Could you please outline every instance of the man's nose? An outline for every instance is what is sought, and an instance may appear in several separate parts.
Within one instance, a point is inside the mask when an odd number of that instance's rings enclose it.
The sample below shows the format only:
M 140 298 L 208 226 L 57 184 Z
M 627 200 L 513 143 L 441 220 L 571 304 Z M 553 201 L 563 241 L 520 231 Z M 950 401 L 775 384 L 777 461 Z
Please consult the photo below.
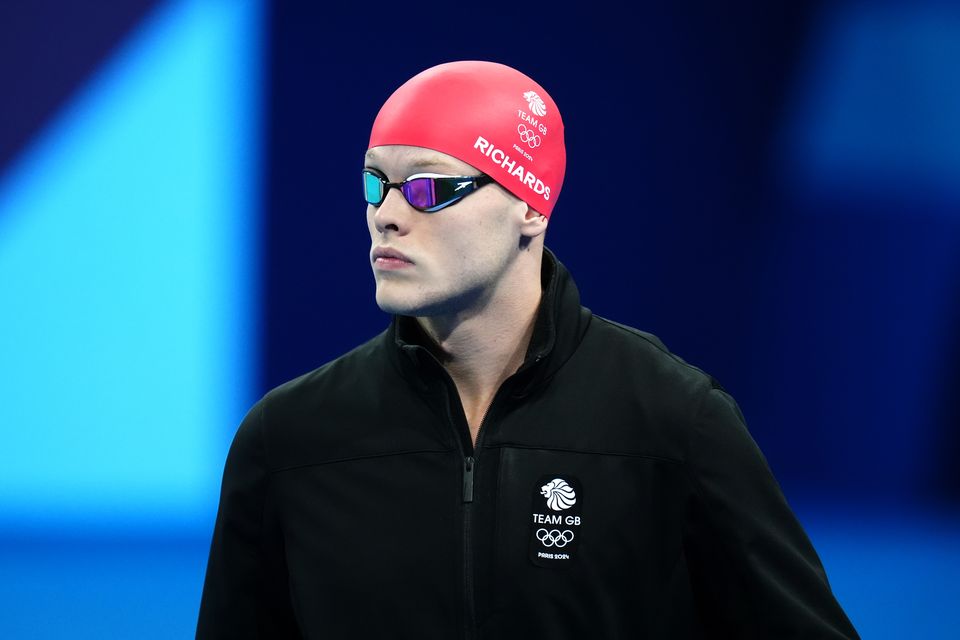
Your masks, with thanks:
M 419 212 L 412 208 L 403 196 L 399 189 L 389 189 L 383 201 L 374 211 L 373 219 L 378 232 L 383 233 L 389 229 L 403 234 L 408 231 L 411 218 Z

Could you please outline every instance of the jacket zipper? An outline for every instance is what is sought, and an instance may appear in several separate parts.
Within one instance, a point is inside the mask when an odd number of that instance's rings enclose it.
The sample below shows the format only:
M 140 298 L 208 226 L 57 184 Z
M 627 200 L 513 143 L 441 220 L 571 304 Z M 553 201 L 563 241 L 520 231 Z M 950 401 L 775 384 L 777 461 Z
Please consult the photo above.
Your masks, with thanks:
M 463 487 L 463 503 L 473 503 L 474 472 L 474 468 L 475 460 L 471 455 L 464 458 Z
M 473 455 L 467 455 L 466 449 L 462 447 L 463 462 L 462 500 L 464 504 L 464 539 L 463 557 L 465 613 L 464 637 L 468 640 L 473 639 L 476 622 L 475 593 L 473 573 L 474 569 L 472 535 L 472 513 L 473 509 L 475 480 L 480 448 L 485 425 L 490 412 L 506 383 L 503 383 L 497 391 L 484 413 L 478 430 L 476 443 L 473 447 Z M 469 436 L 469 425 L 465 425 L 468 438 Z M 452 414 L 449 419 L 453 425 Z M 448 396 L 448 415 L 449 411 L 449 394 Z
M 464 461 L 464 483 L 463 554 L 464 592 L 464 639 L 469 640 L 473 639 L 473 630 L 475 626 L 476 614 L 474 603 L 473 567 L 472 556 L 472 519 L 473 483 L 475 464 L 475 459 L 471 456 L 465 456 Z
M 474 456 L 464 456 L 464 462 L 463 487 L 463 503 L 473 503 L 474 469 L 476 461 Z M 481 422 L 478 431 L 476 444 L 474 447 L 474 454 L 478 451 L 481 434 L 487 416 L 496 398 L 496 393 L 493 399 L 486 409 L 481 418 Z
M 463 562 L 465 613 L 464 628 L 464 638 L 468 640 L 473 639 L 476 617 L 473 572 L 472 516 L 475 482 L 479 455 L 486 422 L 501 393 L 508 387 L 508 383 L 512 377 L 528 366 L 524 365 L 500 385 L 482 417 L 478 430 L 476 442 L 473 446 L 473 455 L 468 455 L 462 435 L 465 430 L 468 442 L 470 439 L 469 426 L 464 419 L 463 425 L 457 425 L 452 413 L 451 388 L 456 389 L 451 379 L 447 376 L 446 408 L 448 420 L 457 437 L 463 458 L 462 477 L 462 502 L 464 506 L 463 531 Z M 534 363 L 539 362 L 543 356 L 537 356 Z
M 476 442 L 472 444 L 472 455 L 468 455 L 466 443 L 472 441 L 465 415 L 462 425 L 457 425 L 452 413 L 451 391 L 457 390 L 449 374 L 446 374 L 446 407 L 447 417 L 460 445 L 460 451 L 463 458 L 461 498 L 464 506 L 463 527 L 463 563 L 465 612 L 464 627 L 464 639 L 472 640 L 476 623 L 475 594 L 473 572 L 472 515 L 475 483 L 479 454 L 484 433 L 484 427 L 491 412 L 502 392 L 511 385 L 507 383 L 530 365 L 538 363 L 542 358 L 542 354 L 537 356 L 532 362 L 525 362 L 517 371 L 502 382 L 482 416 L 478 429 Z M 434 357 L 434 362 L 442 368 L 439 362 Z M 464 432 L 468 440 L 463 441 Z

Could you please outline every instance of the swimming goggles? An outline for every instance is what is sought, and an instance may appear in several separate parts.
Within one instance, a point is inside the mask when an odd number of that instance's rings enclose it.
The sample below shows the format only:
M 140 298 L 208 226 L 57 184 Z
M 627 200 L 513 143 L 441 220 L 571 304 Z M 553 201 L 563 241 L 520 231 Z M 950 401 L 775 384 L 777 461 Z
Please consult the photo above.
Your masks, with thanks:
M 420 173 L 412 175 L 401 182 L 395 183 L 388 182 L 380 175 L 366 168 L 363 172 L 364 191 L 366 202 L 377 207 L 381 205 L 389 189 L 394 188 L 399 189 L 408 203 L 417 210 L 430 213 L 438 211 L 455 203 L 485 185 L 494 181 L 484 173 L 477 176 L 453 176 L 431 173 Z

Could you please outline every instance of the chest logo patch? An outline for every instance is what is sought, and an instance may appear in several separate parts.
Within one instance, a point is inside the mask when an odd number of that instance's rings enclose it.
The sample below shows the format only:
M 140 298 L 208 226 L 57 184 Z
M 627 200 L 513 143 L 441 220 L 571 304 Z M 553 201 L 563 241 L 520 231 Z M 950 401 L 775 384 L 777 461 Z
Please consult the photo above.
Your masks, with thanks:
M 571 508 L 576 502 L 576 492 L 566 481 L 561 478 L 555 478 L 541 488 L 541 493 L 546 499 L 548 507 L 553 510 L 558 511 Z
M 578 480 L 572 476 L 560 474 L 552 474 L 540 477 L 534 489 L 530 530 L 530 560 L 537 566 L 553 568 L 562 568 L 569 565 L 576 557 L 581 536 L 583 495 L 581 486 Z

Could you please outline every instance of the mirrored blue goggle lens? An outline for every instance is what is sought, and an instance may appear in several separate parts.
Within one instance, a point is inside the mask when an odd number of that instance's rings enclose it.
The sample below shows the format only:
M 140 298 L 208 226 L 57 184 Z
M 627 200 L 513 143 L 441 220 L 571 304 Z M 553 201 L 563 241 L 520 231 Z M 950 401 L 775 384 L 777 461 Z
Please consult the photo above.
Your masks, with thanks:
M 371 173 L 364 172 L 363 176 L 364 180 L 364 185 L 365 199 L 369 204 L 378 205 L 382 202 L 384 195 L 383 191 L 384 189 L 383 183 L 379 177 Z

